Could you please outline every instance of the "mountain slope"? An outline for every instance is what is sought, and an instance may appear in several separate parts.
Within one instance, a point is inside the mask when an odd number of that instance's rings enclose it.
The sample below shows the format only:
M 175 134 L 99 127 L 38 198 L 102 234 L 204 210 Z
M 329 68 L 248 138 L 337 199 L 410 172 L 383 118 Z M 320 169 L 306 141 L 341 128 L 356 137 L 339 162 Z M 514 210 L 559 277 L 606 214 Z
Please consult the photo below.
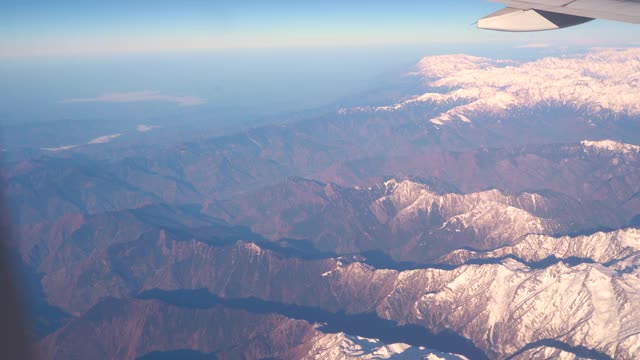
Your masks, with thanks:
M 492 190 L 466 194 L 452 193 L 446 185 L 430 185 L 408 180 L 391 180 L 365 188 L 349 188 L 297 178 L 226 202 L 221 202 L 206 211 L 213 216 L 223 218 L 232 223 L 248 226 L 258 233 L 271 239 L 288 238 L 310 240 L 316 248 L 341 254 L 378 250 L 394 256 L 397 260 L 420 262 L 430 261 L 456 248 L 467 247 L 486 250 L 506 245 L 527 234 L 561 234 L 579 231 L 599 223 L 615 226 L 625 221 L 606 209 L 586 207 L 574 199 L 550 192 L 510 195 L 497 190 Z

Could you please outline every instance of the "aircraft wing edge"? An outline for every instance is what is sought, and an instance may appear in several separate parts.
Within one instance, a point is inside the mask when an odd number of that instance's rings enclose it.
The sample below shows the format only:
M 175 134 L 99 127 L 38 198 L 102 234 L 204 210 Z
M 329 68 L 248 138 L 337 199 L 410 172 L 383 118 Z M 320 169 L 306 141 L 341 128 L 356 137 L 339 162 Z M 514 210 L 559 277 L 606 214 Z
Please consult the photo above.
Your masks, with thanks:
M 502 3 L 511 8 L 526 10 L 534 9 L 556 13 L 582 17 L 618 21 L 636 24 L 640 24 L 640 1 L 598 0 L 591 0 L 587 1 L 583 0 L 560 2 L 564 5 L 549 5 L 550 1 L 544 3 L 532 1 L 510 0 L 493 0 L 491 1 Z
M 533 9 L 524 9 L 507 7 L 478 20 L 477 27 L 482 29 L 511 32 L 526 32 L 554 30 L 582 24 L 592 20 L 592 18 L 556 13 L 543 10 Z

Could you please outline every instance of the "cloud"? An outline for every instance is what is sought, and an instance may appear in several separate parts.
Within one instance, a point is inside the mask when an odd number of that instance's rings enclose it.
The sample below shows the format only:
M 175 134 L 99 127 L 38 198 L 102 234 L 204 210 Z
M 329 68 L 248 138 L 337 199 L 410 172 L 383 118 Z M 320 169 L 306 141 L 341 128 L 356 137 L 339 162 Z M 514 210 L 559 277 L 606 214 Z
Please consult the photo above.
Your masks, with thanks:
M 518 46 L 517 46 L 514 48 L 521 49 L 536 49 L 547 48 L 552 47 L 552 45 L 547 43 L 529 43 L 531 44 L 526 44 Z
M 185 107 L 201 105 L 205 103 L 205 99 L 194 96 L 181 96 L 169 95 L 154 91 L 141 91 L 137 92 L 113 93 L 108 93 L 89 98 L 75 98 L 62 100 L 62 103 L 125 103 L 148 102 L 168 102 L 177 104 L 178 106 Z
M 136 126 L 137 131 L 140 132 L 148 132 L 154 129 L 159 128 L 161 126 L 151 125 L 140 124 Z
M 89 141 L 85 144 L 77 145 L 66 145 L 57 147 L 53 147 L 41 148 L 41 150 L 45 151 L 56 152 L 69 150 L 83 146 L 90 145 L 107 143 L 116 138 L 120 137 L 123 134 L 117 133 L 116 134 L 104 135 L 93 139 Z M 153 128 L 155 127 L 150 127 Z
M 89 141 L 87 144 L 91 145 L 92 144 L 100 144 L 109 142 L 113 139 L 120 137 L 122 135 L 119 133 L 115 134 L 101 136 Z
M 53 148 L 41 148 L 41 150 L 55 152 L 61 151 L 68 150 L 78 147 L 80 145 L 64 145 L 66 146 L 62 146 Z

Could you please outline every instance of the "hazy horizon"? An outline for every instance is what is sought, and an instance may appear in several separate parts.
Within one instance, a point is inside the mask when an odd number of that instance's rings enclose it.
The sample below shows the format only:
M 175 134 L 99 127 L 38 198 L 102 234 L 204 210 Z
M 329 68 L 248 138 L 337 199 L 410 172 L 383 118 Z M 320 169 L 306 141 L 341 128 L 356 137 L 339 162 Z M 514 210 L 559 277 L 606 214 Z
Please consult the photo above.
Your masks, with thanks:
M 46 2 L 40 1 L 26 2 L 10 0 L 3 3 L 0 19 L 0 74 L 4 80 L 0 88 L 5 95 L 0 101 L 0 114 L 5 124 L 44 122 L 63 119 L 99 121 L 137 119 L 146 121 L 179 116 L 195 117 L 204 110 L 243 120 L 327 106 L 379 84 L 386 75 L 404 71 L 423 56 L 454 53 L 506 58 L 530 58 L 579 51 L 593 47 L 635 46 L 631 25 L 600 21 L 560 32 L 513 34 L 479 31 L 471 24 L 502 5 L 486 1 L 465 0 L 452 3 L 446 2 L 404 1 L 300 2 L 280 0 L 267 4 L 256 1 L 179 2 L 117 1 L 107 3 L 82 1 Z
M 34 58 L 24 61 L 0 61 L 0 73 L 5 81 L 0 86 L 6 95 L 0 101 L 0 113 L 6 126 L 63 120 L 110 121 L 151 121 L 183 116 L 195 121 L 205 113 L 215 112 L 224 120 L 249 123 L 263 117 L 334 106 L 346 98 L 382 85 L 385 80 L 407 71 L 424 56 L 458 53 L 496 58 L 525 60 L 585 51 L 583 47 L 558 47 L 542 44 L 517 46 L 454 45 L 450 46 L 384 46 L 276 49 L 212 50 L 185 54 L 166 52 L 151 54 L 137 54 L 101 56 Z

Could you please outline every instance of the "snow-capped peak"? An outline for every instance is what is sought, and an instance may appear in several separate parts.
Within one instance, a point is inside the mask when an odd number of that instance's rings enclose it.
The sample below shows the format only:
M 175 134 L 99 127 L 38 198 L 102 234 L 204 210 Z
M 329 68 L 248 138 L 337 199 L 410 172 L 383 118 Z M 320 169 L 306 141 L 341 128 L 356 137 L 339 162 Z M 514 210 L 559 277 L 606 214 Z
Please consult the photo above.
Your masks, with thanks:
M 636 145 L 617 142 L 612 140 L 608 140 L 594 141 L 585 140 L 581 141 L 581 145 L 587 150 L 605 151 L 617 153 L 628 154 L 636 154 L 640 153 L 640 146 Z

